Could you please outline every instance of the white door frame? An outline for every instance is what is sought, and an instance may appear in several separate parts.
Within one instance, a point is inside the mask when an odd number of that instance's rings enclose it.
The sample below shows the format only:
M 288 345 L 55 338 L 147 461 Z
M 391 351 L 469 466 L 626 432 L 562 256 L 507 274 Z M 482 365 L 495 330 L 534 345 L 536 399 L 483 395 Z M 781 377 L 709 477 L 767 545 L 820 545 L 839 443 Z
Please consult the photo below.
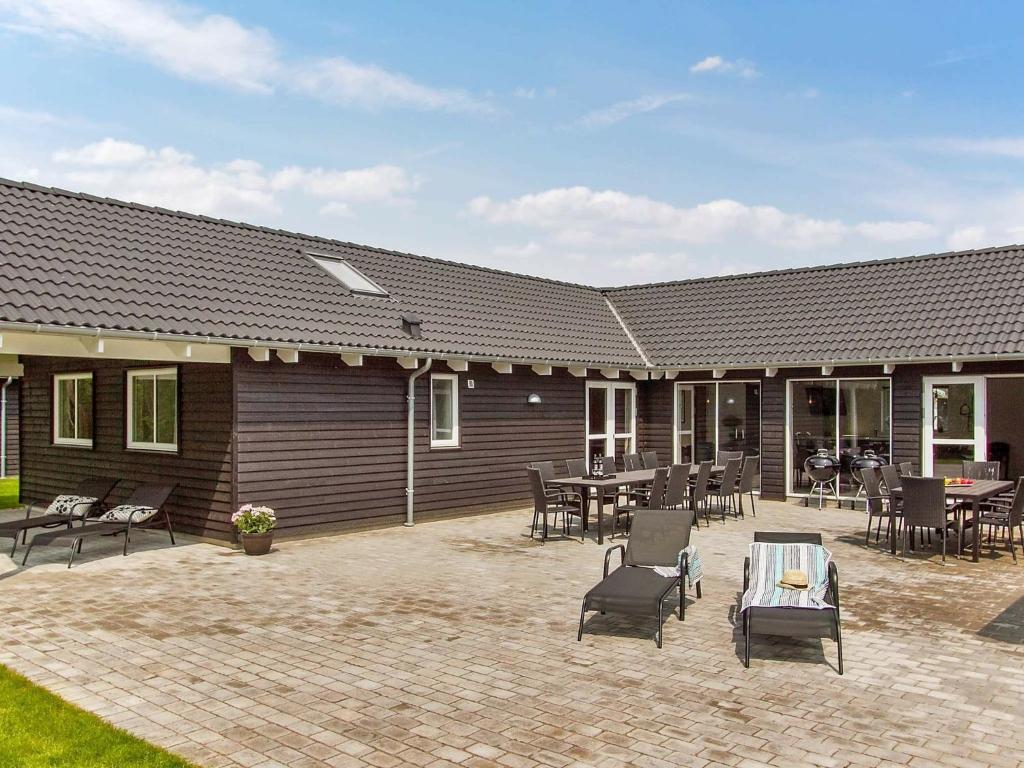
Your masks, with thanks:
M 587 381 L 585 392 L 585 454 L 589 459 L 590 441 L 602 438 L 605 442 L 605 456 L 614 457 L 616 439 L 630 438 L 632 442 L 630 453 L 636 452 L 636 428 L 637 398 L 636 387 L 634 383 L 621 382 Z M 594 389 L 601 389 L 605 391 L 605 407 L 606 413 L 604 433 L 591 434 L 590 429 L 590 392 Z M 615 429 L 615 394 L 617 390 L 631 390 L 631 413 L 628 414 L 630 431 L 617 433 Z
M 682 443 L 680 439 L 681 432 L 678 427 L 680 411 L 680 392 L 685 389 L 690 393 L 690 403 L 688 423 L 690 427 L 688 431 L 691 451 L 691 462 L 694 456 L 694 429 L 695 407 L 695 385 L 691 383 L 676 383 L 674 387 L 673 418 L 673 463 L 681 463 L 681 453 Z
M 922 475 L 931 477 L 934 473 L 933 449 L 935 445 L 972 445 L 974 449 L 974 461 L 986 461 L 987 453 L 987 387 L 986 376 L 972 376 L 951 375 L 947 376 L 927 376 L 922 378 L 922 438 L 921 445 Z M 974 388 L 974 439 L 936 439 L 933 435 L 934 419 L 932 390 L 935 385 L 972 384 Z

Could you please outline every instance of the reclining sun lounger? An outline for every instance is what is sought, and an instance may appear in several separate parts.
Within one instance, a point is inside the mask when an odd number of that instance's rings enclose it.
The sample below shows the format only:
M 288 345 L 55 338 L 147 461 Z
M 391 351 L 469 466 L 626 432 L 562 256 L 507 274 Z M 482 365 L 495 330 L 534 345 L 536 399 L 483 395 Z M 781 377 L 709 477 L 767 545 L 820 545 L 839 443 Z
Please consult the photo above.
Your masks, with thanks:
M 744 561 L 743 587 L 744 591 L 741 604 L 744 640 L 744 666 L 749 668 L 751 635 L 759 634 L 791 637 L 830 638 L 838 645 L 838 673 L 843 674 L 842 642 L 840 620 L 838 571 L 836 565 L 822 548 L 821 534 L 778 532 L 755 532 L 751 552 L 757 562 L 748 557 Z M 802 569 L 807 573 L 809 588 L 805 591 L 785 590 L 778 586 L 785 569 Z M 764 549 L 753 550 L 760 545 L 783 545 L 772 550 Z
M 170 519 L 165 507 L 166 502 L 175 489 L 175 485 L 140 485 L 130 496 L 125 503 L 112 508 L 101 515 L 96 522 L 87 523 L 80 527 L 41 533 L 34 536 L 25 552 L 22 565 L 26 563 L 29 554 L 35 545 L 47 545 L 60 540 L 71 540 L 71 547 L 68 568 L 71 567 L 76 551 L 81 552 L 82 543 L 84 539 L 98 536 L 124 534 L 125 538 L 124 543 L 123 555 L 127 555 L 131 529 L 144 526 L 162 513 L 164 524 L 169 534 L 172 546 L 175 543 Z
M 700 584 L 692 570 L 689 545 L 694 513 L 689 510 L 645 510 L 636 511 L 627 546 L 616 545 L 605 551 L 604 579 L 588 592 L 583 601 L 577 640 L 581 640 L 586 612 L 595 611 L 655 616 L 659 622 L 656 637 L 658 648 L 662 647 L 663 600 L 675 589 L 679 590 L 679 621 L 685 618 L 685 580 L 692 576 L 697 585 L 697 596 L 701 597 Z M 609 559 L 615 549 L 621 552 L 621 566 L 609 574 Z M 658 570 L 667 571 L 676 575 L 662 575 Z
M 11 554 L 13 558 L 20 534 L 24 543 L 28 530 L 35 528 L 70 528 L 74 520 L 84 520 L 98 511 L 118 480 L 109 478 L 86 478 L 78 483 L 73 494 L 56 496 L 46 508 L 43 515 L 30 516 L 40 505 L 30 504 L 25 506 L 25 518 L 0 523 L 0 537 L 11 536 L 13 540 Z

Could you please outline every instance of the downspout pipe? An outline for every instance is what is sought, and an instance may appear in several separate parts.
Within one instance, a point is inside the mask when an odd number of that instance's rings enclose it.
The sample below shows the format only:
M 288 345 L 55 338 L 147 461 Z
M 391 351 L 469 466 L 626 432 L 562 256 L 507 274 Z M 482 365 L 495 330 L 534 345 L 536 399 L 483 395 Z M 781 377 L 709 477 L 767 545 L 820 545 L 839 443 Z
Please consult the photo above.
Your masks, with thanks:
M 9 376 L 0 389 L 0 478 L 7 476 L 7 423 L 8 401 L 8 389 L 14 378 Z
M 427 358 L 423 366 L 410 374 L 408 381 L 407 404 L 407 475 L 406 498 L 406 519 L 405 526 L 411 528 L 414 524 L 414 497 L 415 443 L 415 387 L 417 379 L 430 370 L 432 363 L 432 358 Z

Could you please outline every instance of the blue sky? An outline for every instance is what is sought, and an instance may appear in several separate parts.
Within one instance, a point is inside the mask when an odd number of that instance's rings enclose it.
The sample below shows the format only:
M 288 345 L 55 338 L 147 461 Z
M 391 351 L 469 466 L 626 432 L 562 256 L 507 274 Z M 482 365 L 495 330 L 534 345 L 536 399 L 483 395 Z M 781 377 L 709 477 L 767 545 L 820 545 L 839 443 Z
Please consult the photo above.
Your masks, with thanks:
M 1024 242 L 1024 103 L 1019 97 L 1024 51 L 1024 8 L 1010 3 L 586 3 L 158 2 L 154 0 L 0 0 L 0 175 L 428 255 L 592 284 L 618 284 Z

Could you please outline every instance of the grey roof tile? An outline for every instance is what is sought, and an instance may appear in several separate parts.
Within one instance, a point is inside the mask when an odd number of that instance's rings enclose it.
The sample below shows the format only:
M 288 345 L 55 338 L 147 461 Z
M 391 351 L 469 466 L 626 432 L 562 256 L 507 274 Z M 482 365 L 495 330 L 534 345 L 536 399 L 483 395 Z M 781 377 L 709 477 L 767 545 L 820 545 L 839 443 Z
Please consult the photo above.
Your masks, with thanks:
M 377 348 L 439 354 L 641 367 L 643 362 L 597 289 L 422 257 L 0 180 L 0 279 L 4 286 L 0 320 L 148 331 L 265 341 Z M 302 255 L 308 249 L 339 255 L 390 291 L 387 299 L 352 294 Z M 414 340 L 402 330 L 401 315 L 413 312 L 422 319 L 422 339 Z
M 1024 247 L 1008 246 L 1000 248 L 608 289 L 606 293 L 653 364 L 666 367 L 701 367 L 817 363 L 832 361 L 893 361 L 942 357 L 1024 354 Z

